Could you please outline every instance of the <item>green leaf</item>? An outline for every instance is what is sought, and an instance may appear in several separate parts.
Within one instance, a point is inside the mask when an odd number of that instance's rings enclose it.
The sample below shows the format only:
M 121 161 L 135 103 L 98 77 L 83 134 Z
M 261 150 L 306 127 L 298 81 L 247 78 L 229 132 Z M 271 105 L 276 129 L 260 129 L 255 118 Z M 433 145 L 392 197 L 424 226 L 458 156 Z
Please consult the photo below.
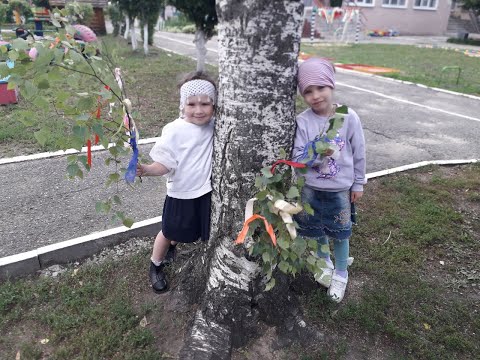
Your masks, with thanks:
M 50 19 L 50 21 L 54 27 L 55 26 L 56 28 L 60 28 L 62 27 L 61 23 L 52 16 Z
M 342 105 L 342 106 L 336 108 L 335 112 L 337 113 L 344 114 L 348 114 L 348 107 L 346 105 Z
M 326 151 L 325 150 L 329 148 L 329 144 L 325 142 L 318 141 L 315 143 L 316 151 L 318 154 L 322 154 Z
M 317 240 L 313 239 L 309 239 L 307 242 L 309 250 L 310 249 L 311 249 L 316 252 L 318 248 L 318 244 Z
M 285 159 L 287 158 L 287 154 L 285 150 L 282 148 L 280 148 L 279 153 L 279 158 L 281 159 Z
M 129 228 L 134 224 L 134 220 L 130 218 L 124 218 L 122 224 L 123 222 L 123 225 Z
M 302 256 L 306 249 L 307 245 L 306 240 L 300 237 L 297 237 L 294 241 L 291 247 L 294 252 L 300 257 Z
M 94 106 L 94 100 L 90 97 L 83 97 L 78 100 L 76 107 L 81 111 L 91 111 Z
M 312 264 L 310 265 L 315 265 L 317 260 L 316 257 L 315 257 L 311 255 L 307 257 L 307 263 Z
M 320 248 L 321 252 L 326 253 L 330 253 L 330 248 L 328 244 L 322 244 Z
M 256 194 L 256 198 L 261 201 L 263 201 L 266 197 L 268 195 L 268 191 L 267 190 L 263 190 Z
M 261 171 L 262 175 L 266 178 L 270 178 L 273 177 L 273 173 L 272 175 L 270 168 L 271 169 L 270 167 L 265 167 L 261 169 Z
M 301 188 L 305 185 L 305 178 L 303 176 L 299 176 L 297 179 L 297 185 L 300 189 Z
M 50 137 L 50 132 L 45 128 L 43 128 L 38 131 L 34 132 L 34 136 L 36 139 L 40 144 L 40 145 L 45 146 Z
M 113 200 L 115 204 L 121 205 L 122 202 L 121 201 L 120 197 L 118 195 L 114 195 Z
M 289 248 L 290 246 L 290 241 L 283 237 L 278 237 L 277 239 L 277 243 L 280 248 L 285 250 Z
M 76 163 L 72 163 L 67 166 L 67 171 L 68 175 L 70 178 L 74 178 L 78 173 L 78 170 L 80 170 L 77 164 Z
M 280 261 L 280 262 L 278 266 L 278 267 L 283 273 L 288 274 L 290 267 L 289 263 L 285 261 Z
M 268 263 L 271 262 L 272 259 L 270 253 L 266 252 L 263 252 L 262 257 L 262 258 L 264 262 L 264 263 Z
M 302 205 L 306 213 L 310 215 L 314 215 L 314 211 L 310 204 L 308 203 L 302 203 Z
M 97 203 L 96 201 L 95 208 L 97 213 L 99 213 L 103 211 L 103 203 L 99 201 Z
M 286 198 L 291 199 L 299 197 L 300 195 L 298 188 L 295 186 L 291 186 L 286 195 Z
M 110 186 L 109 185 L 120 180 L 120 174 L 118 173 L 113 173 L 109 175 L 106 184 L 106 186 Z
M 266 284 L 265 289 L 265 291 L 268 291 L 272 289 L 275 285 L 275 278 L 273 278 Z
M 22 50 L 27 50 L 29 49 L 29 45 L 27 41 L 21 38 L 17 38 L 11 42 L 12 47 L 13 49 Z

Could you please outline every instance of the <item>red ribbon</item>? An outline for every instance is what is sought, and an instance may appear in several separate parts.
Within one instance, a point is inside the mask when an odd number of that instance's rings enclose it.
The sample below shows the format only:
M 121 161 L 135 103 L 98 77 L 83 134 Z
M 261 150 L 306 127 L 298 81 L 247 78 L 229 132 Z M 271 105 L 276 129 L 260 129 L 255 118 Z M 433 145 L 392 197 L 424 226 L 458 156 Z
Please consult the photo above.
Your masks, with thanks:
M 90 168 L 91 168 L 92 164 L 92 160 L 91 141 L 89 138 L 87 141 L 87 163 Z
M 278 160 L 272 165 L 271 169 L 271 173 L 274 174 L 275 169 L 277 165 L 282 164 L 282 163 L 293 167 L 296 168 L 305 168 L 306 166 L 306 164 L 296 162 L 285 160 Z

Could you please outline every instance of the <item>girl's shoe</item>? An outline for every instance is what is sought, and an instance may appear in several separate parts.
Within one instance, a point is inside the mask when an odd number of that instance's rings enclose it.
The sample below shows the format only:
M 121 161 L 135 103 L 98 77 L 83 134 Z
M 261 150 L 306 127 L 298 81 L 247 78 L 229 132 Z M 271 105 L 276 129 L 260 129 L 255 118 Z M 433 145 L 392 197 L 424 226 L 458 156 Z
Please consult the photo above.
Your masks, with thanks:
M 152 288 L 155 293 L 162 293 L 168 290 L 168 285 L 165 274 L 163 270 L 164 265 L 163 263 L 158 266 L 157 266 L 152 262 L 150 263 L 149 276 Z
M 332 280 L 332 276 L 334 271 L 334 267 L 332 263 L 331 262 L 327 262 L 325 268 L 321 268 L 321 273 L 316 273 L 314 276 L 315 280 L 324 287 L 329 288 L 331 284 Z
M 338 275 L 334 272 L 331 280 L 331 284 L 329 288 L 327 293 L 330 298 L 334 301 L 338 303 L 341 302 L 344 297 L 348 281 L 348 274 L 346 278 L 339 275 Z

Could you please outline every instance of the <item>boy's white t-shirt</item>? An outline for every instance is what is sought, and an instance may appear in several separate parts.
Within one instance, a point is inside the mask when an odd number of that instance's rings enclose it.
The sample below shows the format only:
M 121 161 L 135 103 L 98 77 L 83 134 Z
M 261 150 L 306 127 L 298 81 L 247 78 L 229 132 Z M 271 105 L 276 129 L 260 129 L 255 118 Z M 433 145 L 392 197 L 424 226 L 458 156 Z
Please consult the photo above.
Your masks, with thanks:
M 181 118 L 178 118 L 164 127 L 160 138 L 149 153 L 153 160 L 162 164 L 170 170 L 167 176 L 167 195 L 173 198 L 182 199 L 192 199 L 197 198 L 211 191 L 211 180 L 213 145 L 214 117 L 206 125 L 198 125 L 188 122 Z

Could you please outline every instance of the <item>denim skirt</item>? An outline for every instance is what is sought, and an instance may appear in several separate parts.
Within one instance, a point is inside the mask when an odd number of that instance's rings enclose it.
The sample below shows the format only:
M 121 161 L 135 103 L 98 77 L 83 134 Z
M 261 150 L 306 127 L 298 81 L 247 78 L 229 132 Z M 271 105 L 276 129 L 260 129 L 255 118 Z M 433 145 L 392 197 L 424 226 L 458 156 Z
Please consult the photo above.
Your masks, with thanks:
M 199 240 L 208 241 L 210 233 L 211 192 L 194 199 L 178 199 L 167 196 L 164 203 L 162 219 L 162 230 L 163 234 L 168 240 L 186 243 L 190 243 Z
M 315 213 L 312 215 L 307 214 L 304 210 L 293 217 L 298 225 L 298 232 L 301 236 L 313 238 L 318 238 L 326 235 L 336 239 L 343 240 L 351 237 L 352 231 L 352 217 L 355 211 L 350 200 L 350 191 L 331 192 L 315 190 L 305 185 L 302 190 L 302 202 L 310 204 Z

